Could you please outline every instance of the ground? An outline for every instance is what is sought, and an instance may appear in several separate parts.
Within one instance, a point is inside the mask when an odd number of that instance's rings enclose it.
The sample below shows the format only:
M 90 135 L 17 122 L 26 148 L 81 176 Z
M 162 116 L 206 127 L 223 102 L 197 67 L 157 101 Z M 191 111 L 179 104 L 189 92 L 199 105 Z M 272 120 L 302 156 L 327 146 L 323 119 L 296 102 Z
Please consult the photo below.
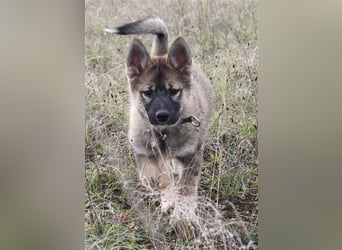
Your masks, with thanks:
M 257 138 L 257 51 L 257 4 L 256 0 L 180 1 L 173 0 L 161 1 L 132 0 L 128 1 L 86 0 L 85 39 L 85 62 L 86 74 L 85 78 L 86 98 L 86 136 L 85 237 L 87 249 L 257 249 L 258 241 L 258 185 Z M 169 27 L 171 41 L 179 35 L 183 36 L 191 47 L 194 62 L 200 66 L 209 78 L 215 93 L 216 105 L 206 142 L 196 215 L 176 221 L 172 219 L 172 212 L 166 213 L 161 212 L 159 194 L 149 192 L 140 185 L 127 139 L 128 121 L 128 99 L 127 84 L 124 73 L 125 53 L 132 36 L 118 36 L 103 32 L 104 27 L 112 27 L 150 16 L 160 16 Z M 140 36 L 147 47 L 151 47 L 152 35 Z

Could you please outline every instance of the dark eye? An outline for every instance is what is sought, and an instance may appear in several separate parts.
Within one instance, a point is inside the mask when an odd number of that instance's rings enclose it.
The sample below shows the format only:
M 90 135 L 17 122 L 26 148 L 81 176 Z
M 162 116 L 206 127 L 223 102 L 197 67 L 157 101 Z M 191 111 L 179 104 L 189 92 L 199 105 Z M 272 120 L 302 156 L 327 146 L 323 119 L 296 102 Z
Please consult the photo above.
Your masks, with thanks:
M 169 90 L 169 95 L 172 96 L 176 96 L 179 92 L 180 94 L 180 89 L 176 89 L 172 88 L 170 89 Z
M 148 89 L 150 90 L 143 91 L 141 92 L 143 96 L 144 95 L 145 97 L 149 97 L 149 98 L 153 96 L 154 92 L 152 89 Z

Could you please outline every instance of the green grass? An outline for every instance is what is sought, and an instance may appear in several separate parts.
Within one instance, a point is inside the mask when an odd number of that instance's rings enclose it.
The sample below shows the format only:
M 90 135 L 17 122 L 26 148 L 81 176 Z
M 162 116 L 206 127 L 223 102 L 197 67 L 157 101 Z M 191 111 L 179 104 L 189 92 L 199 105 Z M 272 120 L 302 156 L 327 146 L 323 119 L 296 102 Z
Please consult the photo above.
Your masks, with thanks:
M 257 27 L 256 12 L 257 2 L 253 0 L 229 1 L 224 0 L 212 1 L 199 1 L 195 4 L 190 1 L 125 1 L 87 0 L 86 5 L 85 61 L 86 73 L 85 79 L 86 97 L 86 139 L 85 236 L 87 249 L 236 249 L 249 244 L 250 249 L 256 249 L 258 244 L 258 208 L 257 119 Z M 211 121 L 204 154 L 204 160 L 199 192 L 199 216 L 196 220 L 185 222 L 170 222 L 170 215 L 161 213 L 158 197 L 140 186 L 131 153 L 127 141 L 128 117 L 128 99 L 127 84 L 124 72 L 124 66 L 127 44 L 133 37 L 111 35 L 103 32 L 103 27 L 110 27 L 157 14 L 168 24 L 171 40 L 181 34 L 190 45 L 195 63 L 199 65 L 207 75 L 215 91 L 216 107 Z M 141 36 L 147 47 L 151 47 L 152 35 Z

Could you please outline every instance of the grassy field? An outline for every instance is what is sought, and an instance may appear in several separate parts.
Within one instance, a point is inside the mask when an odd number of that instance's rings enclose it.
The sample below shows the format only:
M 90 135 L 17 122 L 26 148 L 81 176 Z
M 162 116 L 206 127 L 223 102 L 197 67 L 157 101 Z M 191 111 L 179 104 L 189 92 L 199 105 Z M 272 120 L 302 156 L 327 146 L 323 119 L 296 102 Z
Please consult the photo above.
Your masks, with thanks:
M 257 51 L 257 4 L 256 0 L 178 1 L 174 0 L 158 1 L 150 1 L 86 0 L 85 41 L 86 56 L 85 60 L 86 74 L 85 78 L 86 98 L 86 142 L 85 231 L 86 249 L 258 249 L 258 185 L 257 138 Z M 215 91 L 216 107 L 211 121 L 204 154 L 204 161 L 199 190 L 199 203 L 196 218 L 172 221 L 169 214 L 161 213 L 159 196 L 146 190 L 139 184 L 132 155 L 129 149 L 127 137 L 128 123 L 128 95 L 124 67 L 127 45 L 133 36 L 118 36 L 103 32 L 103 28 L 112 27 L 149 16 L 160 16 L 169 27 L 171 41 L 179 35 L 183 36 L 191 47 L 194 62 L 200 66 L 209 78 Z M 150 48 L 153 35 L 140 36 L 146 46 Z

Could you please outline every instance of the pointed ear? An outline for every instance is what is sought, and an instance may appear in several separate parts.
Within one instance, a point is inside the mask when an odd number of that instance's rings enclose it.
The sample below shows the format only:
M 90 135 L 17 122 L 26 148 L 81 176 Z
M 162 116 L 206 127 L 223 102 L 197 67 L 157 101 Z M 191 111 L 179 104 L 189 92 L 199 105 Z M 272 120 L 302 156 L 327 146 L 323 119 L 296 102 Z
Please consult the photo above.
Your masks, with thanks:
M 178 71 L 183 71 L 186 67 L 191 65 L 192 64 L 192 60 L 190 48 L 182 37 L 178 37 L 173 43 L 170 48 L 168 55 L 168 61 L 171 65 L 172 67 Z
M 128 53 L 126 61 L 127 70 L 135 75 L 138 75 L 142 73 L 150 62 L 150 57 L 146 49 L 143 44 L 139 39 L 135 38 L 134 38 L 131 43 L 128 50 Z

